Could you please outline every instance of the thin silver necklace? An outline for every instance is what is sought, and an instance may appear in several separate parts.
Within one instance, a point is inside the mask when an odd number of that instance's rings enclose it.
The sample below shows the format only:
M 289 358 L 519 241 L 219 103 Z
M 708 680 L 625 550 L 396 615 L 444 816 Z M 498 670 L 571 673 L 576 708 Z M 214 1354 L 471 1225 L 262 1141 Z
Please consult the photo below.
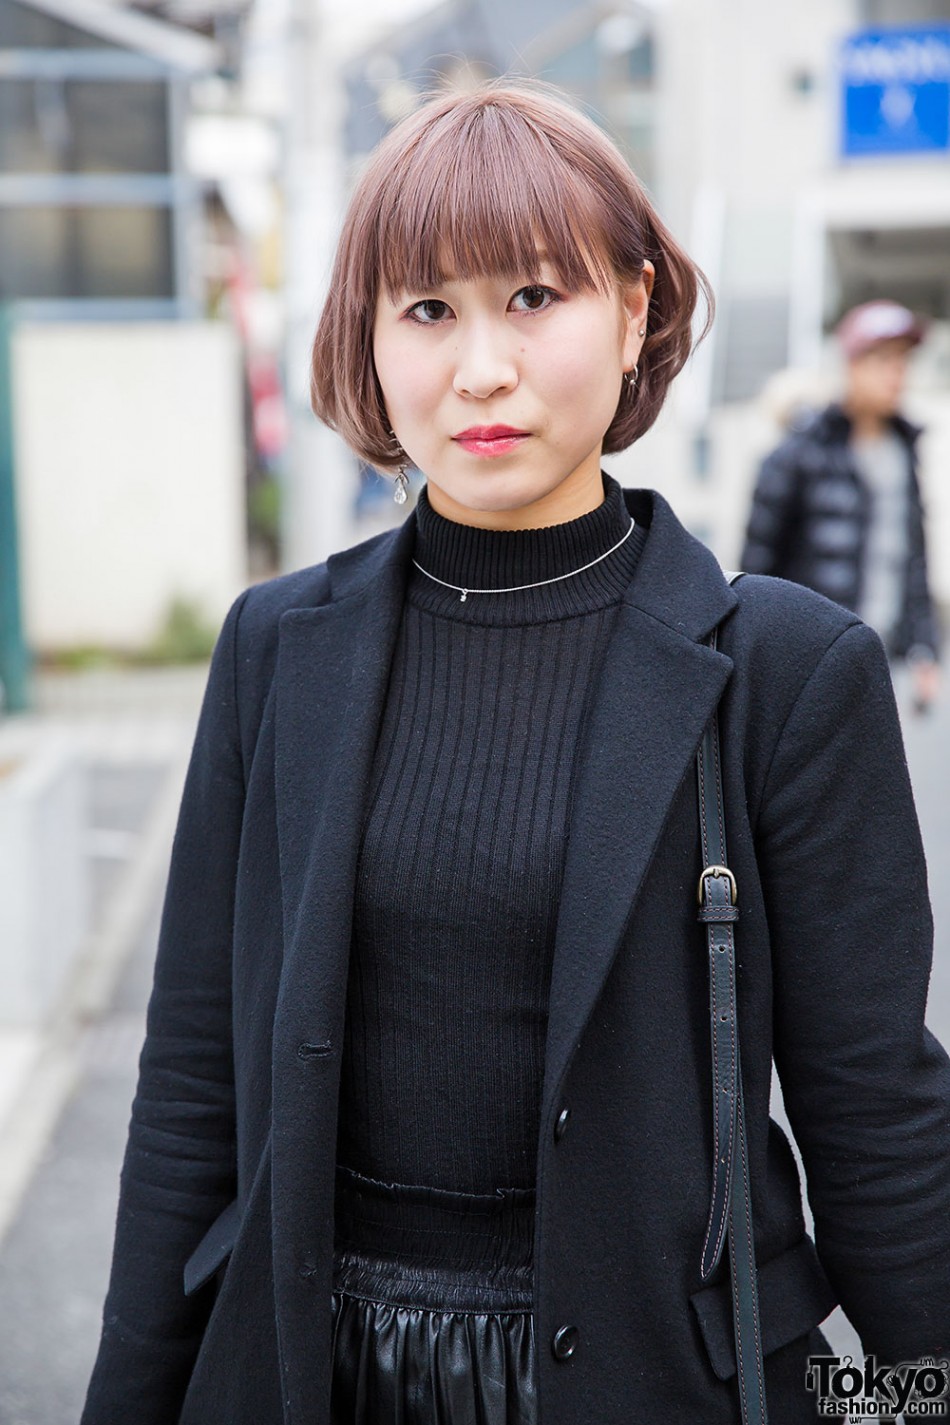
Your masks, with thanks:
M 492 594 L 518 591 L 547 584 L 571 577 L 591 567 L 615 551 L 629 537 L 635 526 L 635 520 L 631 517 L 629 528 L 617 543 L 598 557 L 576 570 L 548 579 L 520 586 L 514 586 L 510 588 L 488 589 L 473 589 L 455 585 L 438 578 L 425 569 L 413 558 L 412 563 L 424 574 L 444 586 L 460 592 L 460 602 L 466 601 L 468 594 Z

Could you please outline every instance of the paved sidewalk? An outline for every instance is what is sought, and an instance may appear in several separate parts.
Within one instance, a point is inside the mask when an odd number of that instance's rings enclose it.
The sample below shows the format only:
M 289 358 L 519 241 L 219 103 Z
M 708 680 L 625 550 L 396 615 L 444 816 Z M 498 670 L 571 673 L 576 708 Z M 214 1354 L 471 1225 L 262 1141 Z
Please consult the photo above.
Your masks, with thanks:
M 97 1342 L 111 1250 L 120 1167 L 141 1047 L 168 861 L 184 774 L 208 667 L 202 665 L 181 669 L 46 676 L 38 680 L 36 709 L 17 721 L 17 734 L 67 736 L 87 764 L 92 798 L 83 844 L 93 882 L 92 926 L 80 962 L 54 1017 L 41 1031 L 0 1034 L 0 1245 L 0 1425 L 67 1425 L 78 1420 Z
M 184 771 L 207 674 L 206 664 L 181 668 L 42 675 L 36 679 L 36 706 L 30 713 L 0 722 L 0 747 L 64 740 L 87 767 L 91 798 L 82 849 L 88 865 L 92 894 L 91 923 L 82 947 L 46 1023 L 36 1027 L 0 1028 L 0 1243 L 14 1214 L 24 1186 L 77 1076 L 79 1039 L 84 1023 L 101 1015 L 110 1003 L 115 983 L 166 869 Z
M 110 1260 L 121 1163 L 144 1032 L 146 1007 L 161 899 L 155 899 L 117 988 L 116 996 L 106 1017 L 82 1030 L 77 1047 L 74 1086 L 43 1149 L 17 1215 L 0 1250 L 0 1314 L 5 1324 L 0 1336 L 0 1422 L 4 1425 L 77 1425 L 98 1341 Z

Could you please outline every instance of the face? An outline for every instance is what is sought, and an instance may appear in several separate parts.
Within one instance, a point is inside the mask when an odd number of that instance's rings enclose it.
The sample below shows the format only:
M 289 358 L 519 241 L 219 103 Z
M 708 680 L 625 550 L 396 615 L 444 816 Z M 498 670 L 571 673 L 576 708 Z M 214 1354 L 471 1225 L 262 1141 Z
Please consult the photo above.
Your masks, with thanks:
M 465 523 L 497 528 L 530 528 L 571 519 L 596 507 L 603 499 L 600 465 L 603 437 L 615 415 L 624 373 L 638 361 L 655 272 L 647 261 L 641 282 L 606 292 L 569 292 L 545 261 L 522 281 L 493 277 L 449 281 L 430 290 L 401 292 L 393 302 L 382 292 L 377 303 L 373 337 L 374 359 L 391 427 L 407 455 L 426 477 L 429 501 L 437 512 Z
M 914 344 L 903 338 L 879 342 L 864 354 L 851 360 L 848 365 L 848 405 L 856 413 L 885 417 L 893 414 L 898 410 L 905 386 L 909 356 Z

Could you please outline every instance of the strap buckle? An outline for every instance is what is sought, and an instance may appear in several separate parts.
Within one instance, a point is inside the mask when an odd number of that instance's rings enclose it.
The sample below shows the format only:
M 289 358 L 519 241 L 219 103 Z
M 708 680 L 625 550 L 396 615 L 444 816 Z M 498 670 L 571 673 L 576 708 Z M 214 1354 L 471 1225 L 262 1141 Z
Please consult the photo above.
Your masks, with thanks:
M 726 866 L 714 864 L 706 867 L 700 875 L 697 895 L 698 903 L 702 906 L 704 898 L 705 882 L 708 877 L 726 877 L 730 885 L 730 899 L 733 906 L 737 904 L 738 897 L 736 880 L 731 870 Z

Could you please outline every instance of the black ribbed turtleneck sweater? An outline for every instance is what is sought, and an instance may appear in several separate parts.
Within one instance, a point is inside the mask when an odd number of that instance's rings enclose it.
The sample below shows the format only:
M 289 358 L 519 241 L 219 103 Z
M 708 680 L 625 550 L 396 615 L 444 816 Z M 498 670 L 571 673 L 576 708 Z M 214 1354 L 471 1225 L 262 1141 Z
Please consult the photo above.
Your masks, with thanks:
M 358 861 L 342 1067 L 338 1162 L 374 1179 L 480 1193 L 499 1186 L 534 1187 L 549 988 L 559 896 L 570 817 L 572 771 L 586 704 L 623 593 L 631 578 L 647 532 L 638 524 L 619 547 L 581 574 L 517 592 L 460 595 L 429 576 L 476 590 L 507 588 L 552 579 L 596 560 L 626 535 L 631 523 L 619 482 L 603 471 L 604 501 L 592 511 L 563 523 L 527 530 L 487 530 L 448 519 L 433 510 L 423 485 L 416 504 L 416 539 L 411 570 L 372 770 Z

